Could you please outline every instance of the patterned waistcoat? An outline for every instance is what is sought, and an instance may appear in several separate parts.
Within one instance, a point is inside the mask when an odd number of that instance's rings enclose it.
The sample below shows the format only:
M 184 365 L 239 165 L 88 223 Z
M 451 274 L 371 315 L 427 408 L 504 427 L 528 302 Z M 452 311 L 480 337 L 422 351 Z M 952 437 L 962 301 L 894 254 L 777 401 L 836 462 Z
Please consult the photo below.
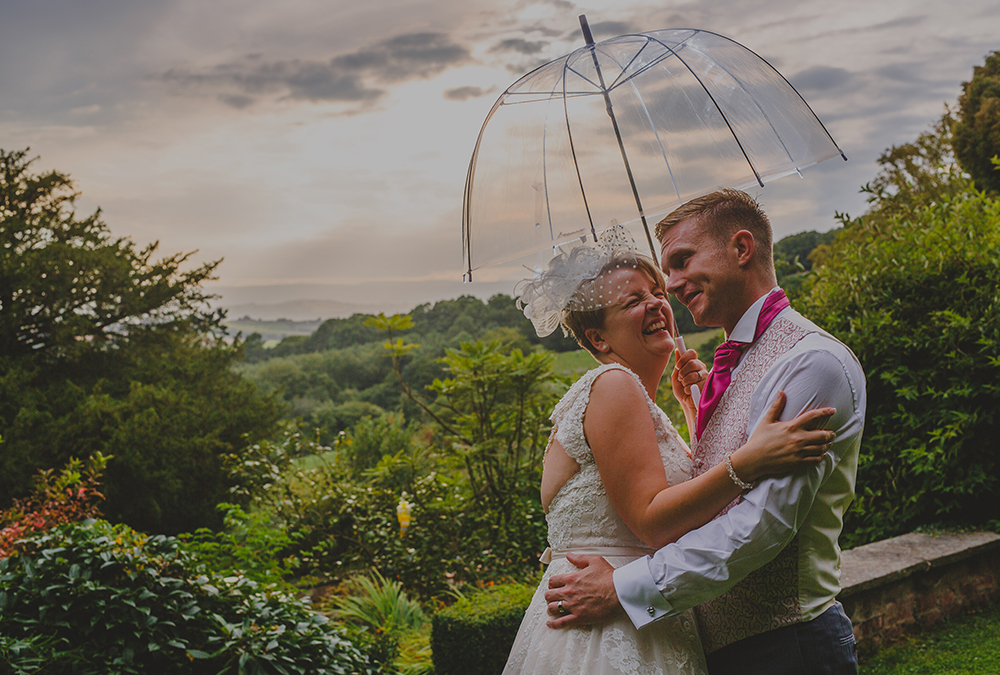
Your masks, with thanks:
M 705 652 L 710 653 L 735 641 L 802 620 L 798 592 L 798 536 L 771 562 L 753 572 L 726 593 L 695 608 Z M 701 436 L 694 444 L 695 475 L 699 475 L 725 460 L 727 454 L 737 449 L 749 439 L 746 431 L 749 420 L 751 394 L 771 366 L 809 332 L 786 319 L 776 318 L 741 363 Z M 738 499 L 724 509 L 723 513 L 737 503 Z

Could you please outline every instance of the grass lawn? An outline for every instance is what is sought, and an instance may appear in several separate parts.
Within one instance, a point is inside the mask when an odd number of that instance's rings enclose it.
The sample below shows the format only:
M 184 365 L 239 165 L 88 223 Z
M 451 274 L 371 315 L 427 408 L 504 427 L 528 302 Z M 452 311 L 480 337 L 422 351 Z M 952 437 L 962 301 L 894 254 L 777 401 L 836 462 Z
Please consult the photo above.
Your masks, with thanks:
M 956 618 L 886 649 L 869 659 L 864 659 L 860 668 L 860 675 L 933 675 L 1000 674 L 1000 604 L 977 612 Z
M 584 348 L 573 352 L 556 353 L 556 359 L 553 370 L 557 373 L 563 375 L 571 375 L 575 378 L 595 367 L 597 363 L 591 355 Z M 695 349 L 701 356 L 702 347 L 716 340 L 721 341 L 721 331 L 712 330 L 689 334 L 684 336 L 685 346 L 691 349 Z M 703 354 L 701 359 L 711 363 L 711 353 L 706 360 Z

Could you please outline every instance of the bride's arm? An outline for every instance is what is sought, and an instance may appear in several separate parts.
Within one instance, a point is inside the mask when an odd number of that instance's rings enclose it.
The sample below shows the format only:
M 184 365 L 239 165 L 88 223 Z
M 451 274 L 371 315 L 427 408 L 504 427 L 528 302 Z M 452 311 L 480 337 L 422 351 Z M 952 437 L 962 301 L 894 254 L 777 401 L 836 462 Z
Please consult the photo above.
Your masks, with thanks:
M 608 370 L 594 381 L 584 420 L 584 432 L 612 504 L 632 531 L 650 546 L 659 548 L 708 522 L 741 492 L 722 463 L 696 478 L 671 487 L 667 482 L 645 396 L 634 378 L 620 370 Z M 810 429 L 824 422 L 832 412 L 828 409 L 809 411 L 786 423 L 776 421 L 785 398 L 781 395 L 749 442 L 732 454 L 731 461 L 737 476 L 745 482 L 752 482 L 765 475 L 787 472 L 793 468 L 819 462 L 833 432 Z

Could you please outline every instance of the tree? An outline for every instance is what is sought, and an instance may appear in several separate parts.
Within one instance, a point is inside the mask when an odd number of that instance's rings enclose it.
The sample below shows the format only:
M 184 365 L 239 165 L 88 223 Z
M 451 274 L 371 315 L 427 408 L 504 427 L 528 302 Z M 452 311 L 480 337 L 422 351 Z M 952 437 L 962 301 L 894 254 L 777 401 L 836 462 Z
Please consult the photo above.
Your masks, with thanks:
M 192 254 L 176 254 L 153 263 L 156 242 L 140 249 L 127 238 L 113 238 L 98 212 L 79 220 L 72 208 L 78 195 L 68 177 L 60 173 L 31 174 L 27 150 L 9 152 L 0 150 L 0 357 L 44 356 L 49 360 L 111 346 L 151 326 L 159 330 L 197 321 L 209 326 L 214 317 L 201 313 L 207 298 L 200 284 L 211 277 L 220 260 L 189 271 L 180 271 Z
M 241 346 L 223 341 L 222 314 L 211 310 L 201 282 L 211 279 L 218 261 L 185 270 L 191 254 L 179 254 L 155 260 L 156 243 L 139 249 L 130 239 L 113 237 L 99 212 L 79 219 L 73 208 L 77 196 L 69 177 L 57 172 L 32 174 L 27 151 L 0 152 L 0 433 L 6 441 L 0 460 L 0 507 L 27 491 L 33 473 L 99 452 L 114 457 L 106 472 L 107 515 L 147 530 L 176 532 L 221 522 L 214 506 L 225 498 L 227 485 L 223 458 L 274 432 L 280 412 L 275 400 L 261 396 L 255 387 L 231 370 Z
M 822 247 L 828 247 L 835 239 L 838 230 L 831 230 L 826 232 L 808 231 L 788 236 L 774 244 L 774 262 L 778 283 L 793 300 L 799 295 L 801 287 L 813 265 L 813 252 Z
M 959 119 L 955 127 L 954 138 L 955 154 L 962 167 L 972 178 L 980 189 L 1000 192 L 1000 170 L 991 160 L 1000 154 L 1000 51 L 995 51 L 986 57 L 984 65 L 974 67 L 972 80 L 963 84 L 963 93 L 959 98 Z
M 918 526 L 941 523 L 983 526 L 1000 519 L 1000 452 L 995 440 L 1000 430 L 1000 259 L 1000 201 L 975 190 L 967 177 L 949 162 L 947 113 L 935 132 L 924 134 L 914 143 L 890 149 L 881 157 L 882 172 L 868 187 L 870 210 L 858 219 L 841 214 L 843 230 L 817 262 L 804 299 L 798 303 L 804 313 L 845 342 L 856 353 L 865 369 L 868 384 L 865 432 L 859 463 L 856 501 L 845 521 L 845 538 L 853 545 L 909 531 Z
M 551 371 L 554 360 L 553 354 L 542 351 L 525 355 L 517 348 L 506 355 L 500 342 L 480 343 L 463 343 L 459 349 L 450 349 L 443 360 L 451 376 L 437 381 L 429 388 L 439 396 L 435 402 L 446 434 L 464 459 L 469 479 L 476 494 L 485 498 L 497 511 L 505 523 L 510 518 L 515 504 L 528 488 L 534 494 L 546 439 L 550 428 L 548 417 L 557 399 L 553 385 L 557 381 Z

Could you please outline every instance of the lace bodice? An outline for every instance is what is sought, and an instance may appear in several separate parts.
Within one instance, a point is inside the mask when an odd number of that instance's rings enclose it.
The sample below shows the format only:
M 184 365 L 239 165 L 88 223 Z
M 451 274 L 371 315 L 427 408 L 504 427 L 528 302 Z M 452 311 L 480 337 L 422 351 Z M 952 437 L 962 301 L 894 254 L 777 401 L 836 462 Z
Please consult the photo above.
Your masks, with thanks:
M 614 363 L 600 366 L 583 375 L 569 390 L 555 407 L 551 416 L 554 425 L 553 434 L 569 456 L 579 464 L 580 470 L 571 477 L 553 498 L 547 516 L 549 545 L 555 551 L 587 547 L 645 547 L 644 543 L 630 531 L 611 505 L 584 434 L 583 420 L 590 398 L 591 387 L 598 376 L 612 369 L 624 370 L 634 378 L 642 390 L 653 421 L 660 453 L 669 483 L 673 485 L 687 480 L 691 475 L 692 461 L 688 454 L 686 445 L 665 414 L 647 395 L 638 377 L 625 366 Z

